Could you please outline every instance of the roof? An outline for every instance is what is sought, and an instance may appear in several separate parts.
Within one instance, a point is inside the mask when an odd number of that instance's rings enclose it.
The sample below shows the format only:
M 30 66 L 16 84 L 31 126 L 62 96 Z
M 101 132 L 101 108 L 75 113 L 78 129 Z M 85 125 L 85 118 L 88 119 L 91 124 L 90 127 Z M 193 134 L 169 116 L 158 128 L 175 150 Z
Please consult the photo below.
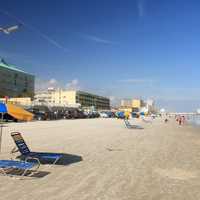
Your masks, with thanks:
M 7 61 L 6 63 L 4 59 L 0 59 L 0 67 L 10 69 L 8 70 L 12 70 L 17 71 L 22 73 L 26 73 L 26 72 L 20 69 L 19 69 L 14 65 L 8 64 Z

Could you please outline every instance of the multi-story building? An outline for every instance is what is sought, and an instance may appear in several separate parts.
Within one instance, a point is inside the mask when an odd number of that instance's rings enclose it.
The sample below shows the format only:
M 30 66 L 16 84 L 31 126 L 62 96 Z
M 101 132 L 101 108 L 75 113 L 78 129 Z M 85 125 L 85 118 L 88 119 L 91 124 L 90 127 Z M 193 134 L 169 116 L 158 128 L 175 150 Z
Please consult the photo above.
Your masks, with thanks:
M 18 105 L 23 107 L 24 106 L 31 106 L 32 104 L 32 99 L 29 97 L 18 97 L 16 98 L 8 98 L 10 99 L 4 98 L 0 98 L 0 102 L 4 102 L 5 103 L 9 102 L 13 104 Z
M 122 99 L 121 102 L 121 107 L 126 108 L 128 107 L 129 109 L 132 105 L 132 103 L 131 99 Z
M 149 98 L 146 102 L 146 107 L 148 111 L 148 112 L 152 113 L 156 112 L 155 104 L 154 100 L 150 99 Z
M 49 104 L 50 105 L 58 105 L 69 106 L 73 105 L 75 106 L 79 105 L 84 108 L 92 108 L 99 110 L 103 110 L 110 109 L 110 102 L 109 98 L 104 97 L 86 92 L 82 91 L 70 90 L 72 91 L 67 90 L 63 90 L 59 89 L 56 90 L 52 88 L 49 88 L 47 92 L 39 93 L 35 95 L 35 99 L 36 101 L 45 102 Z
M 7 63 L 2 59 L 1 58 L 0 65 L 0 97 L 6 97 L 4 96 L 13 97 L 33 97 L 34 95 L 34 76 L 23 71 L 19 69 L 15 66 Z
M 141 108 L 145 106 L 145 104 L 143 100 L 139 99 L 133 99 L 132 102 L 132 111 L 135 112 L 139 112 Z
M 76 102 L 81 104 L 83 108 L 84 107 L 94 107 L 94 108 L 103 110 L 106 109 L 110 109 L 110 99 L 105 97 L 89 93 L 81 91 L 76 91 Z

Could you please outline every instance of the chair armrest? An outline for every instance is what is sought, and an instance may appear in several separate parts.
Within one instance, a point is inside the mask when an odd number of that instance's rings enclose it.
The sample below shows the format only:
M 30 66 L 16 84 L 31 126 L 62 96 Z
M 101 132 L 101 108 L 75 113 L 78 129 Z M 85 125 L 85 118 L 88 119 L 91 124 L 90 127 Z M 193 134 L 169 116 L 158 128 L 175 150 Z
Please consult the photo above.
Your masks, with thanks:
M 28 162 L 28 160 L 36 160 L 37 162 L 37 166 L 35 170 L 36 172 L 38 170 L 41 164 L 38 158 L 30 157 L 26 157 L 25 162 Z
M 10 153 L 13 154 L 20 151 L 18 149 L 17 147 L 14 147 L 11 151 Z
M 28 160 L 36 160 L 39 166 L 41 164 L 39 159 L 34 157 L 28 156 L 27 158 L 26 156 L 25 162 L 28 162 Z
M 13 160 L 14 158 L 15 153 L 19 152 L 18 148 L 14 147 L 10 152 L 11 158 L 9 159 Z

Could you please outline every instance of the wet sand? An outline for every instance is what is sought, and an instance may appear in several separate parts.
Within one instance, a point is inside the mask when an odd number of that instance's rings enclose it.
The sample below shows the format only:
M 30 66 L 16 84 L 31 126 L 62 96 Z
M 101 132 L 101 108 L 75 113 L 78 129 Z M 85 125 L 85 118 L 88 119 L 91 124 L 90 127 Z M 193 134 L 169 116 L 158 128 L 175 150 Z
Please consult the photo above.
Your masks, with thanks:
M 175 122 L 171 122 L 164 124 L 161 120 L 157 119 L 151 124 L 138 120 L 133 120 L 132 123 L 143 126 L 143 130 L 130 130 L 125 128 L 123 121 L 115 119 L 83 119 L 81 120 L 67 120 L 40 122 L 20 123 L 12 123 L 3 128 L 3 135 L 1 159 L 7 159 L 11 157 L 9 153 L 14 144 L 10 135 L 11 131 L 20 131 L 29 146 L 33 151 L 62 153 L 66 154 L 62 165 L 43 165 L 39 168 L 40 173 L 31 178 L 27 177 L 23 180 L 14 179 L 9 177 L 0 176 L 0 199 L 17 200 L 44 200 L 42 199 L 55 200 L 61 199 L 68 200 L 175 200 L 200 200 L 200 129 L 195 128 L 188 126 L 178 126 Z

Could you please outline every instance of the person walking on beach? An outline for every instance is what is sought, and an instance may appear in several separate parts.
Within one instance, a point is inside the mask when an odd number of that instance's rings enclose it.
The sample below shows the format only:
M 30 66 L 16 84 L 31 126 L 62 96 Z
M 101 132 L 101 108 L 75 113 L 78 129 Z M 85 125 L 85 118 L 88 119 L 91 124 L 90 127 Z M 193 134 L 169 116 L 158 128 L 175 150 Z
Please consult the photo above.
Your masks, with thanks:
M 182 124 L 185 124 L 185 116 L 183 114 L 182 119 Z
M 178 121 L 179 125 L 182 125 L 182 118 L 183 117 L 179 116 Z

